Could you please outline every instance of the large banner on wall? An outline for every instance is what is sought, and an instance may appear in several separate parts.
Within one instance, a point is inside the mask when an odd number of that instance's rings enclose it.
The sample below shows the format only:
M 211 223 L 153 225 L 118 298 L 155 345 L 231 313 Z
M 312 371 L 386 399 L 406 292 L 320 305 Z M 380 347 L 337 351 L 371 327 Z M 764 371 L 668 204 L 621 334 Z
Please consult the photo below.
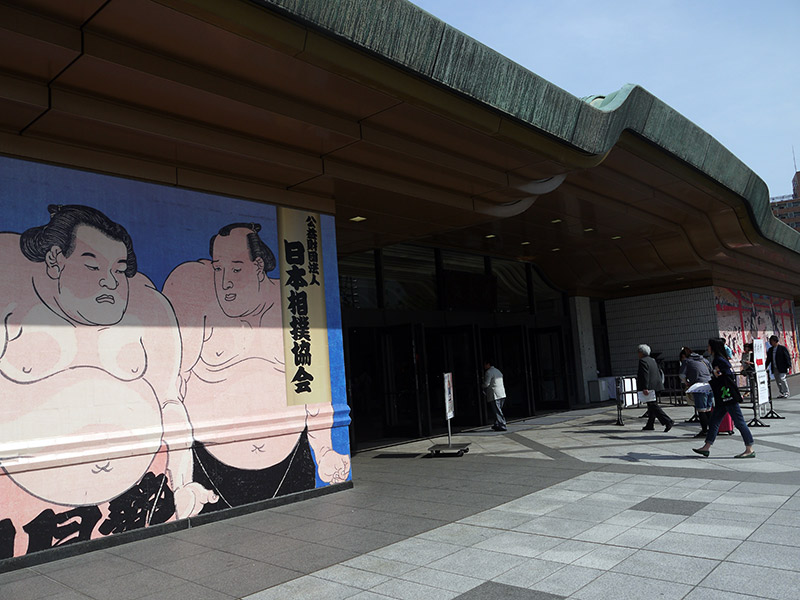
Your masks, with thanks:
M 333 217 L 282 208 L 280 233 L 278 210 L 272 206 L 0 157 L 0 200 L 4 209 L 0 229 L 0 302 L 4 331 L 0 363 L 0 559 L 265 500 L 349 479 L 350 465 Z
M 725 338 L 729 347 L 733 350 L 733 366 L 738 370 L 745 343 L 750 343 L 756 338 L 768 339 L 772 334 L 777 335 L 790 352 L 793 366 L 792 371 L 796 373 L 800 367 L 793 304 L 792 300 L 714 286 L 714 293 L 720 336 Z

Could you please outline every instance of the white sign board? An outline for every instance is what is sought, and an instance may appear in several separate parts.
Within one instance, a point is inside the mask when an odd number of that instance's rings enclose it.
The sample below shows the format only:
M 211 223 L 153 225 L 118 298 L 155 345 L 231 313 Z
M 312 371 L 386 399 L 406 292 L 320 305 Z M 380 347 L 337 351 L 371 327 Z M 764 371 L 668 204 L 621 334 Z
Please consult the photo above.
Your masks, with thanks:
M 446 419 L 449 420 L 453 418 L 455 413 L 453 388 L 452 373 L 444 373 L 444 394 L 446 415 Z
M 762 372 L 766 370 L 765 364 L 766 362 L 766 345 L 763 338 L 753 338 L 753 349 L 755 368 L 757 372 Z
M 622 377 L 620 384 L 621 397 L 623 406 L 628 407 L 637 406 L 639 403 L 637 391 L 637 383 L 635 377 Z
M 755 373 L 757 382 L 756 388 L 758 404 L 764 404 L 769 403 L 770 399 L 769 378 L 767 373 L 763 368 Z

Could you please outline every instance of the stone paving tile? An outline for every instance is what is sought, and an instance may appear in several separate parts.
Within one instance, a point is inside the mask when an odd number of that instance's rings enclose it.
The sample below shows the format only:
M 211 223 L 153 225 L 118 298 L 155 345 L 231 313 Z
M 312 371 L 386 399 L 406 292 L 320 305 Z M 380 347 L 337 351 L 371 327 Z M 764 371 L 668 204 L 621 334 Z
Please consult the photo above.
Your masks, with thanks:
M 744 540 L 748 538 L 760 525 L 731 519 L 713 519 L 704 515 L 702 516 L 696 515 L 687 519 L 673 528 L 672 531 L 679 533 L 691 533 L 715 537 Z
M 771 567 L 795 571 L 800 571 L 800 547 L 794 546 L 787 546 L 746 540 L 728 557 L 728 561 L 758 566 Z
M 375 573 L 386 575 L 392 577 L 396 577 L 415 569 L 418 566 L 409 563 L 393 560 L 389 560 L 368 554 L 364 554 L 342 563 L 343 565 Z
M 252 564 L 254 559 L 216 550 L 208 550 L 207 552 L 154 566 L 153 568 L 173 575 L 191 581 L 217 573 Z
M 470 591 L 458 596 L 458 600 L 564 600 L 564 596 L 551 594 L 546 592 L 521 588 L 495 582 L 487 582 Z
M 186 600 L 190 599 L 215 600 L 230 600 L 236 597 L 219 591 L 213 590 L 191 582 L 184 582 L 186 583 L 164 590 L 160 590 L 154 593 L 137 598 L 137 600 Z
M 634 548 L 642 548 L 663 534 L 664 532 L 657 530 L 638 527 L 633 527 L 618 536 L 609 540 L 609 544 Z
M 573 565 L 586 567 L 603 570 L 609 570 L 636 552 L 637 549 L 614 546 L 599 546 L 598 548 L 574 561 Z
M 789 510 L 781 508 L 773 513 L 766 521 L 767 524 L 781 526 L 787 526 L 796 527 L 800 522 L 800 511 Z
M 644 550 L 639 550 L 611 569 L 612 571 L 667 581 L 696 585 L 714 569 L 720 562 L 715 560 Z
M 688 517 L 682 515 L 664 514 L 653 514 L 637 525 L 637 527 L 644 529 L 650 529 L 663 532 L 668 531 L 685 521 Z
M 386 532 L 354 528 L 351 532 L 332 538 L 327 539 L 320 544 L 349 551 L 358 554 L 367 553 L 390 544 L 403 540 L 407 536 Z
M 356 588 L 339 584 L 331 581 L 327 581 L 311 576 L 305 576 L 266 590 L 261 591 L 251 595 L 245 596 L 243 600 L 286 600 L 290 598 L 301 598 L 305 600 L 341 600 L 354 596 L 363 591 Z
M 67 587 L 53 580 L 46 576 L 35 573 L 29 573 L 27 577 L 13 579 L 10 577 L 0 579 L 0 593 L 0 598 L 12 600 L 38 600 L 56 595 L 73 591 Z
M 475 578 L 432 569 L 425 567 L 421 567 L 403 574 L 397 578 L 410 581 L 455 592 L 462 593 L 470 590 L 482 584 L 483 580 Z
M 625 510 L 604 521 L 605 524 L 624 526 L 631 527 L 638 525 L 652 516 L 656 513 L 648 513 L 640 511 Z
M 85 557 L 83 562 L 71 561 L 61 569 L 53 568 L 63 563 L 58 561 L 49 565 L 47 569 L 43 569 L 48 577 L 68 587 L 81 587 L 88 581 L 99 583 L 121 576 L 142 570 L 142 564 L 101 551 L 89 556 Z M 37 571 L 46 566 L 40 565 L 32 568 Z M 0 580 L 0 589 L 2 589 L 2 584 Z
M 602 575 L 605 571 L 572 565 L 566 565 L 565 567 L 533 584 L 529 588 L 564 596 L 570 596 L 592 581 Z
M 565 538 L 572 538 L 588 529 L 592 528 L 592 524 L 588 522 L 551 517 L 545 516 L 535 518 L 514 528 L 514 531 L 544 535 Z
M 614 525 L 605 523 L 594 526 L 573 536 L 572 539 L 590 542 L 600 543 L 604 543 L 621 534 L 628 530 L 630 526 Z
M 735 540 L 683 533 L 667 532 L 646 545 L 644 549 L 681 555 L 720 560 L 726 559 L 742 542 L 739 540 Z
M 300 577 L 302 573 L 251 560 L 247 565 L 216 573 L 197 579 L 195 583 L 214 590 L 231 595 L 237 598 L 269 588 Z
M 643 501 L 631 507 L 629 509 L 672 515 L 691 516 L 704 507 L 708 504 L 704 502 L 685 500 L 678 500 L 663 498 L 657 498 L 653 497 Z
M 529 534 L 513 532 L 499 532 L 498 534 L 474 545 L 474 548 L 517 555 L 524 557 L 535 557 L 563 542 L 563 539 L 533 534 Z
M 653 592 L 657 590 L 659 600 L 681 600 L 693 587 L 688 585 L 679 583 L 673 583 L 666 586 L 663 581 L 620 573 L 607 572 L 586 585 L 570 597 L 582 600 L 637 599 L 646 599 L 655 597 Z
M 418 600 L 422 598 L 433 600 L 451 600 L 459 595 L 459 592 L 444 589 L 421 584 L 413 581 L 402 579 L 390 579 L 376 586 L 370 591 L 402 600 Z
M 703 587 L 775 600 L 797 600 L 800 585 L 800 573 L 793 571 L 788 571 L 761 566 L 723 562 L 701 583 Z
M 439 559 L 459 551 L 463 547 L 461 546 L 414 537 L 371 552 L 374 555 L 389 560 L 402 560 L 420 566 L 425 566 Z
M 697 587 L 684 598 L 684 600 L 756 600 L 757 597 L 749 595 L 745 595 L 723 590 L 719 590 L 701 587 Z
M 568 540 L 538 555 L 539 559 L 564 563 L 571 563 L 598 548 L 597 544 L 575 540 Z
M 419 534 L 418 538 L 466 547 L 473 545 L 496 535 L 498 530 L 492 528 L 460 523 L 452 523 L 430 531 Z
M 375 586 L 388 580 L 388 576 L 358 569 L 339 564 L 315 572 L 313 576 L 323 579 L 366 590 L 375 587 Z
M 526 561 L 494 578 L 493 581 L 519 587 L 529 588 L 537 582 L 564 568 L 566 564 L 536 559 L 527 559 Z
M 445 571 L 462 575 L 474 577 L 485 580 L 490 580 L 524 562 L 524 557 L 474 548 L 467 548 L 432 563 L 428 567 L 432 569 Z
M 773 544 L 779 544 L 789 546 L 800 547 L 800 521 L 797 521 L 795 526 L 765 524 L 760 526 L 748 539 L 748 541 L 763 542 Z
M 160 592 L 165 592 L 171 588 L 187 584 L 186 580 L 172 575 L 151 569 L 143 569 L 100 582 L 88 581 L 75 590 L 98 599 L 107 600 L 131 600 Z

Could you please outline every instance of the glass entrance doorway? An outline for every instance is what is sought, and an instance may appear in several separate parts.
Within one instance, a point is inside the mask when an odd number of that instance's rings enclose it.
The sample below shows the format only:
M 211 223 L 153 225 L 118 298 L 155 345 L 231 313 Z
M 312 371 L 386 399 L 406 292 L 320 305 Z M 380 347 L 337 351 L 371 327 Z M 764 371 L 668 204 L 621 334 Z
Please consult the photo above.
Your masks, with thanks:
M 429 397 L 430 401 L 430 434 L 435 435 L 443 433 L 447 427 L 445 418 L 443 388 L 443 373 L 452 371 L 455 405 L 455 416 L 451 421 L 452 427 L 475 427 L 484 423 L 480 381 L 483 372 L 477 350 L 479 346 L 479 331 L 475 325 L 443 328 L 429 328 L 425 329 Z

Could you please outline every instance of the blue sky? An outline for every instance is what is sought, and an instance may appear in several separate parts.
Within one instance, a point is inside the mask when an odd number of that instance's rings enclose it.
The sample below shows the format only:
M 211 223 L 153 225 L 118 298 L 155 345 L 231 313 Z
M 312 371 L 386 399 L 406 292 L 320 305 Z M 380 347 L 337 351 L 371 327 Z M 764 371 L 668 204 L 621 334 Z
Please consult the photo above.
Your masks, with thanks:
M 764 0 L 757 2 L 738 0 L 611 0 L 603 2 L 579 0 L 413 0 L 416 5 L 578 97 L 610 93 L 628 82 L 641 85 L 719 140 L 768 183 L 771 196 L 790 194 L 794 171 L 792 145 L 800 166 L 800 0 Z

